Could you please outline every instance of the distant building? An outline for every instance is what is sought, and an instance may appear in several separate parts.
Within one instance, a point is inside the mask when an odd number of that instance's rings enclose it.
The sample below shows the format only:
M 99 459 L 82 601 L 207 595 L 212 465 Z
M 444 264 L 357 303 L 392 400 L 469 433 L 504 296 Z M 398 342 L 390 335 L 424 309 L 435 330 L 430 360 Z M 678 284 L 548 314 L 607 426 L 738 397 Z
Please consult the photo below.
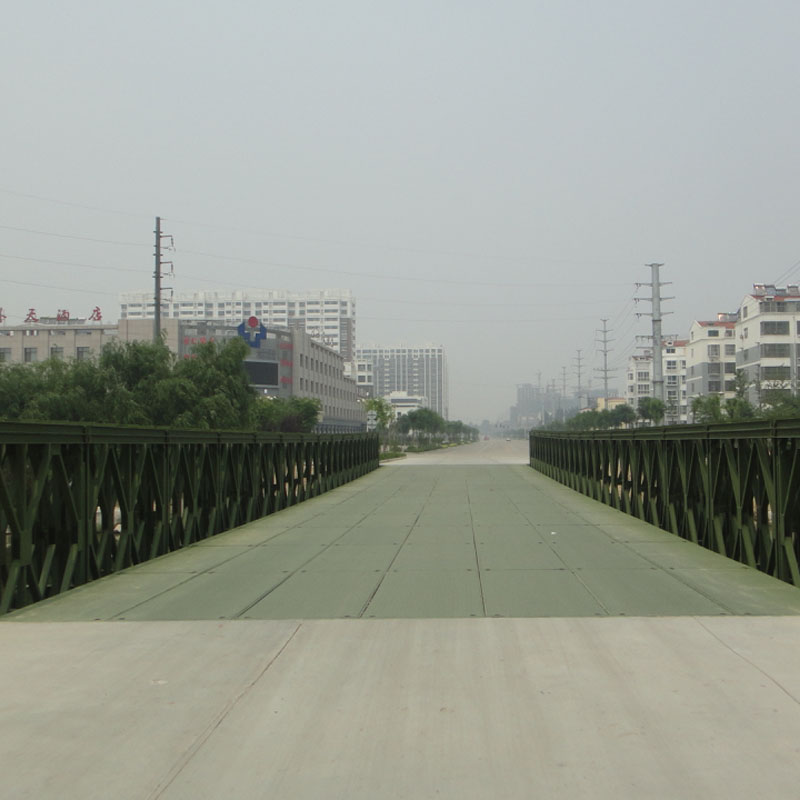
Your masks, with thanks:
M 103 346 L 117 336 L 117 324 L 83 319 L 67 319 L 59 322 L 54 318 L 42 318 L 38 321 L 15 325 L 0 325 L 0 362 L 17 363 L 33 363 L 53 358 L 67 360 L 73 359 L 80 360 L 88 359 L 100 352 Z
M 317 430 L 321 432 L 359 431 L 365 428 L 366 416 L 356 383 L 344 375 L 344 359 L 340 353 L 316 341 L 303 331 L 274 328 L 259 325 L 255 329 L 242 322 L 236 327 L 219 321 L 185 321 L 165 319 L 162 326 L 162 334 L 168 347 L 181 358 L 191 358 L 193 346 L 209 341 L 222 341 L 242 336 L 251 347 L 244 364 L 253 387 L 262 395 L 284 397 L 298 396 L 320 399 L 321 415 Z M 127 319 L 114 323 L 76 319 L 58 322 L 45 318 L 37 322 L 11 326 L 0 325 L 0 363 L 36 363 L 47 359 L 80 360 L 96 357 L 109 342 L 151 341 L 153 336 L 153 321 Z
M 278 397 L 306 397 L 318 399 L 321 404 L 321 415 L 317 428 L 318 432 L 343 432 L 365 430 L 366 414 L 355 381 L 345 376 L 343 355 L 315 340 L 302 330 L 279 328 L 263 325 L 256 319 L 247 319 L 236 326 L 213 320 L 182 321 L 170 319 L 164 321 L 163 329 L 168 340 L 177 342 L 175 350 L 180 358 L 191 358 L 194 346 L 207 342 L 243 338 L 251 347 L 244 363 L 252 386 L 262 395 Z M 141 326 L 149 324 L 152 337 L 152 324 L 139 320 L 120 320 L 120 339 L 136 338 L 141 332 Z
M 687 360 L 686 355 L 687 340 L 672 336 L 662 338 L 662 371 L 664 382 L 665 424 L 685 423 L 690 420 L 686 385 Z M 642 397 L 654 397 L 654 388 L 653 351 L 652 347 L 645 347 L 641 352 L 630 357 L 628 363 L 625 402 L 636 410 Z
M 737 347 L 735 333 L 737 313 L 719 313 L 716 320 L 695 321 L 690 328 L 687 350 L 687 367 L 686 386 L 689 403 L 693 397 L 716 394 L 725 399 L 735 395 L 736 351 Z
M 758 405 L 765 390 L 776 390 L 796 394 L 799 388 L 798 367 L 800 360 L 800 287 L 792 284 L 782 288 L 771 284 L 755 284 L 751 293 L 745 297 L 741 303 L 735 328 L 736 338 L 736 368 L 742 370 L 748 385 L 748 400 Z
M 171 298 L 162 298 L 161 309 L 162 319 L 176 319 L 182 322 L 209 320 L 235 325 L 252 316 L 269 326 L 303 330 L 316 340 L 341 353 L 346 362 L 354 359 L 356 304 L 350 289 L 329 289 L 299 292 L 261 289 L 244 289 L 239 290 L 214 290 L 175 293 Z M 120 319 L 154 319 L 155 303 L 152 292 L 122 293 Z
M 427 398 L 427 407 L 448 419 L 448 384 L 447 361 L 444 349 L 441 345 L 428 344 L 420 347 L 404 347 L 370 346 L 357 349 L 355 354 L 356 370 L 356 379 L 359 386 L 369 387 L 368 378 L 372 379 L 372 395 L 384 397 L 393 392 L 402 391 L 414 396 Z
M 404 391 L 393 391 L 384 397 L 391 407 L 395 420 L 409 412 L 418 410 L 428 407 L 428 402 L 426 397 L 414 396 Z

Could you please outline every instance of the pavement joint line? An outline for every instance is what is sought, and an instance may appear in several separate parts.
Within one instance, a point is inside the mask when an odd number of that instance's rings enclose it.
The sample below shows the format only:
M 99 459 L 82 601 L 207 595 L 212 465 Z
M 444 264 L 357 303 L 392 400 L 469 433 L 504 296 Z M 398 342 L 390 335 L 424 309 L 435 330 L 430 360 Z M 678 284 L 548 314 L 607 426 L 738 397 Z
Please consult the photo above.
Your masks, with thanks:
M 417 524 L 424 511 L 426 505 L 438 483 L 438 477 L 431 486 L 427 496 L 423 502 L 419 512 L 414 522 L 401 543 L 390 562 L 387 566 L 377 584 L 367 599 L 360 612 L 357 618 L 362 618 L 366 612 L 380 588 L 400 553 Z
M 203 732 L 201 732 L 174 765 L 159 785 L 148 795 L 147 800 L 158 800 L 189 764 L 199 751 L 238 704 L 262 678 L 288 647 L 302 627 L 303 623 L 299 622 L 278 651 L 267 662 L 257 675 L 232 698 L 228 700 L 220 711 Z
M 609 609 L 596 594 L 586 583 L 576 569 L 572 568 L 564 559 L 558 549 L 553 546 L 552 537 L 543 540 L 546 545 L 564 566 L 565 570 L 570 572 L 589 595 L 598 605 L 607 616 L 613 616 Z M 524 511 L 522 511 L 512 498 L 508 497 L 507 500 L 523 517 L 535 530 L 538 527 L 529 517 Z M 556 503 L 559 507 L 564 508 L 557 501 Z
M 124 614 L 127 614 L 139 607 L 157 598 L 167 594 L 201 575 L 209 573 L 216 569 L 220 566 L 243 556 L 247 555 L 249 548 L 243 550 L 243 552 L 239 553 L 202 570 L 191 573 L 186 579 L 155 593 L 140 601 L 120 611 L 108 618 L 109 619 L 116 619 L 122 621 L 126 620 Z M 296 507 L 298 506 L 291 506 L 286 509 L 281 509 L 251 522 L 240 525 L 214 535 L 215 536 L 219 536 L 234 531 L 238 528 L 244 527 L 254 522 L 266 519 L 273 516 L 281 511 Z M 258 545 L 255 547 L 261 547 L 272 541 L 285 533 L 295 530 L 298 526 L 295 525 L 291 528 L 281 531 Z M 336 503 L 335 505 L 342 505 L 362 493 L 369 490 L 367 487 L 363 487 L 353 494 Z M 323 511 L 315 514 L 308 519 L 315 519 L 318 517 L 323 517 L 326 513 Z M 173 551 L 167 555 L 172 555 L 175 553 L 185 552 L 189 548 L 180 548 L 179 550 Z M 328 548 L 326 547 L 319 553 L 309 559 L 309 561 L 318 556 Z M 252 605 L 237 615 L 235 616 L 239 616 L 244 613 L 252 607 Z M 91 582 L 83 586 L 87 587 L 91 586 L 95 582 Z M 286 580 L 291 577 L 294 573 L 288 574 Z M 276 584 L 270 591 L 271 591 L 281 584 Z M 307 565 L 308 561 L 302 565 L 298 569 Z M 150 559 L 148 562 L 142 562 L 142 565 L 149 563 Z M 344 536 L 350 529 L 341 535 Z M 325 492 L 326 496 L 331 492 Z M 117 573 L 117 575 L 124 574 L 122 573 Z M 84 587 L 75 587 L 79 589 Z M 391 494 L 396 494 L 396 491 Z M 359 522 L 364 520 L 362 518 Z M 323 495 L 319 495 L 321 498 Z M 309 498 L 313 500 L 315 498 Z M 108 577 L 114 577 L 113 575 Z M 285 581 L 281 581 L 282 584 Z
M 479 555 L 474 522 L 474 517 L 472 509 L 472 502 L 469 489 L 469 481 L 465 480 L 465 488 L 467 499 L 467 506 L 470 516 L 470 524 L 472 535 L 472 542 L 476 564 L 476 569 L 478 580 L 478 584 L 480 593 L 483 616 L 486 617 L 487 613 L 483 582 L 481 575 L 481 564 Z
M 725 648 L 734 655 L 755 669 L 792 700 L 795 704 L 800 705 L 800 698 L 797 697 L 775 678 L 756 663 L 737 650 L 706 625 L 702 618 L 695 617 L 695 621 L 711 636 L 715 639 Z
M 716 597 L 683 579 L 681 570 L 666 567 L 629 546 L 631 542 L 616 540 L 601 527 L 589 521 L 578 509 L 572 512 L 589 526 L 597 530 L 604 536 L 616 544 L 622 544 L 627 551 L 641 558 L 656 569 L 672 578 L 685 587 L 696 592 L 712 603 L 719 606 L 728 614 L 735 615 L 735 610 Z M 600 504 L 606 508 L 616 511 L 640 523 L 651 527 L 667 536 L 672 536 L 681 541 L 694 544 L 678 535 L 633 516 L 605 504 Z M 701 545 L 695 545 L 703 549 L 726 558 L 724 555 Z M 568 491 L 576 493 L 582 497 L 586 496 L 568 487 L 563 487 Z M 561 508 L 567 508 L 563 504 L 556 501 Z M 549 480 L 546 476 L 541 476 Z M 564 485 L 556 483 L 560 486 Z
M 271 587 L 243 609 L 235 614 L 231 615 L 230 619 L 235 619 L 240 618 L 247 612 L 295 575 L 299 573 L 312 561 L 326 552 L 372 514 L 374 509 L 371 509 L 342 533 L 326 545 L 319 551 L 286 575 L 283 579 Z M 399 486 L 389 497 L 389 499 L 399 492 Z

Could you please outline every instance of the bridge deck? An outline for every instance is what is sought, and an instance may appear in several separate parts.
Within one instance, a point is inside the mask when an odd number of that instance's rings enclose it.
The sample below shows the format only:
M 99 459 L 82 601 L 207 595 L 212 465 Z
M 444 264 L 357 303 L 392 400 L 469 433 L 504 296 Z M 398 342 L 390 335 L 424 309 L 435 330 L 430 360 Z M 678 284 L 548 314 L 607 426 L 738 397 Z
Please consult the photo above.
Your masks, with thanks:
M 530 798 L 796 797 L 800 778 L 800 591 L 589 501 L 524 467 L 522 444 L 489 442 L 388 467 L 306 504 L 14 614 L 0 628 L 0 764 L 4 797 L 191 800 L 219 798 Z
M 73 591 L 67 595 L 20 611 L 10 618 L 22 621 L 243 619 L 639 616 L 800 613 L 800 593 L 794 588 L 583 497 L 520 465 L 414 466 L 410 463 L 382 469 L 330 494 Z

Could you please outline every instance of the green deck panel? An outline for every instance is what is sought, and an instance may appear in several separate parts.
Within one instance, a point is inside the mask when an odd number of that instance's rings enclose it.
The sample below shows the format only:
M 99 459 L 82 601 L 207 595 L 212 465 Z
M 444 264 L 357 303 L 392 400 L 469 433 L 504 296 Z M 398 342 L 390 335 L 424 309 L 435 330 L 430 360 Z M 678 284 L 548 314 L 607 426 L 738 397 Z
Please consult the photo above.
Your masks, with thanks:
M 363 615 L 367 618 L 460 618 L 485 616 L 482 601 L 480 583 L 477 571 L 437 569 L 401 570 L 388 573 Z
M 695 545 L 578 494 L 524 466 L 410 466 L 382 468 L 336 490 L 166 556 L 9 615 L 7 620 L 269 618 L 530 616 L 800 614 L 800 590 Z
M 486 617 L 563 617 L 606 616 L 606 611 L 572 572 L 563 568 L 546 570 L 510 570 L 481 572 L 481 577 L 486 607 Z
M 111 619 L 136 605 L 173 588 L 196 577 L 197 573 L 160 572 L 152 573 L 130 569 L 90 583 L 50 599 L 26 607 L 9 615 L 5 619 L 25 622 L 88 621 Z
M 230 573 L 213 572 L 200 575 L 194 580 L 188 581 L 122 612 L 114 618 L 122 620 L 190 620 L 229 619 L 237 617 L 241 611 L 255 602 L 264 594 L 286 578 L 286 574 L 262 572 L 247 582 L 232 581 Z
M 544 542 L 532 540 L 524 548 L 517 544 L 500 541 L 487 543 L 478 542 L 478 556 L 482 570 L 496 571 L 501 570 L 556 570 L 564 568 L 564 564 L 556 552 Z
M 471 542 L 454 543 L 447 541 L 442 542 L 432 541 L 416 541 L 407 543 L 398 554 L 393 566 L 395 571 L 422 570 L 444 571 L 477 569 L 475 549 Z
M 383 573 L 351 571 L 305 571 L 301 570 L 274 589 L 262 599 L 242 614 L 244 619 L 353 618 L 360 617 L 364 607 L 380 582 Z
M 682 582 L 677 576 L 654 567 L 632 569 L 579 569 L 575 574 L 610 615 L 649 616 L 689 615 L 694 616 L 728 614 L 726 607 Z
M 182 551 L 180 560 L 175 558 L 170 554 L 153 559 L 143 563 L 134 568 L 137 573 L 176 572 L 190 573 L 197 572 L 202 572 L 221 565 L 246 554 L 255 548 L 252 546 L 222 546 L 211 548 L 193 545 Z

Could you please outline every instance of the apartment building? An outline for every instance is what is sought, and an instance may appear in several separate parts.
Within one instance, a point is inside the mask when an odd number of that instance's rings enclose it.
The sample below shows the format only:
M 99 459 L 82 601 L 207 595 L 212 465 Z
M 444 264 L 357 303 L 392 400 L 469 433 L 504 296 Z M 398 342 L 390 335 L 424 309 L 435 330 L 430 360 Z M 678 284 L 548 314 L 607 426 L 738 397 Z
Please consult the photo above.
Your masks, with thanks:
M 687 393 L 687 340 L 672 336 L 662 339 L 662 371 L 664 382 L 664 399 L 666 410 L 664 422 L 668 424 L 685 423 L 689 420 L 689 409 Z M 636 410 L 642 397 L 654 397 L 653 372 L 653 347 L 645 347 L 637 354 L 631 356 L 628 363 L 625 402 Z
M 690 326 L 687 359 L 687 370 L 686 385 L 689 402 L 693 397 L 715 394 L 727 399 L 735 396 L 735 379 L 737 366 L 736 313 L 719 313 L 716 320 L 696 321 Z
M 418 347 L 391 347 L 374 345 L 355 349 L 356 377 L 358 385 L 367 388 L 371 385 L 366 381 L 371 375 L 373 396 L 386 397 L 391 393 L 401 391 L 413 396 L 426 398 L 428 407 L 447 419 L 449 411 L 447 361 L 443 345 L 428 344 Z
M 748 383 L 748 399 L 755 404 L 760 403 L 762 391 L 778 389 L 796 394 L 798 390 L 798 367 L 800 363 L 800 288 L 797 284 L 780 287 L 770 284 L 755 284 L 751 293 L 745 296 L 740 306 L 736 328 L 737 353 L 736 366 L 742 370 Z
M 328 289 L 298 292 L 261 289 L 243 289 L 184 292 L 179 292 L 161 300 L 161 319 L 176 319 L 182 322 L 205 320 L 219 321 L 229 325 L 235 325 L 252 316 L 267 326 L 302 330 L 314 339 L 340 353 L 347 362 L 353 359 L 355 344 L 356 303 L 349 289 Z M 120 319 L 153 319 L 155 312 L 155 301 L 151 292 L 121 294 Z

